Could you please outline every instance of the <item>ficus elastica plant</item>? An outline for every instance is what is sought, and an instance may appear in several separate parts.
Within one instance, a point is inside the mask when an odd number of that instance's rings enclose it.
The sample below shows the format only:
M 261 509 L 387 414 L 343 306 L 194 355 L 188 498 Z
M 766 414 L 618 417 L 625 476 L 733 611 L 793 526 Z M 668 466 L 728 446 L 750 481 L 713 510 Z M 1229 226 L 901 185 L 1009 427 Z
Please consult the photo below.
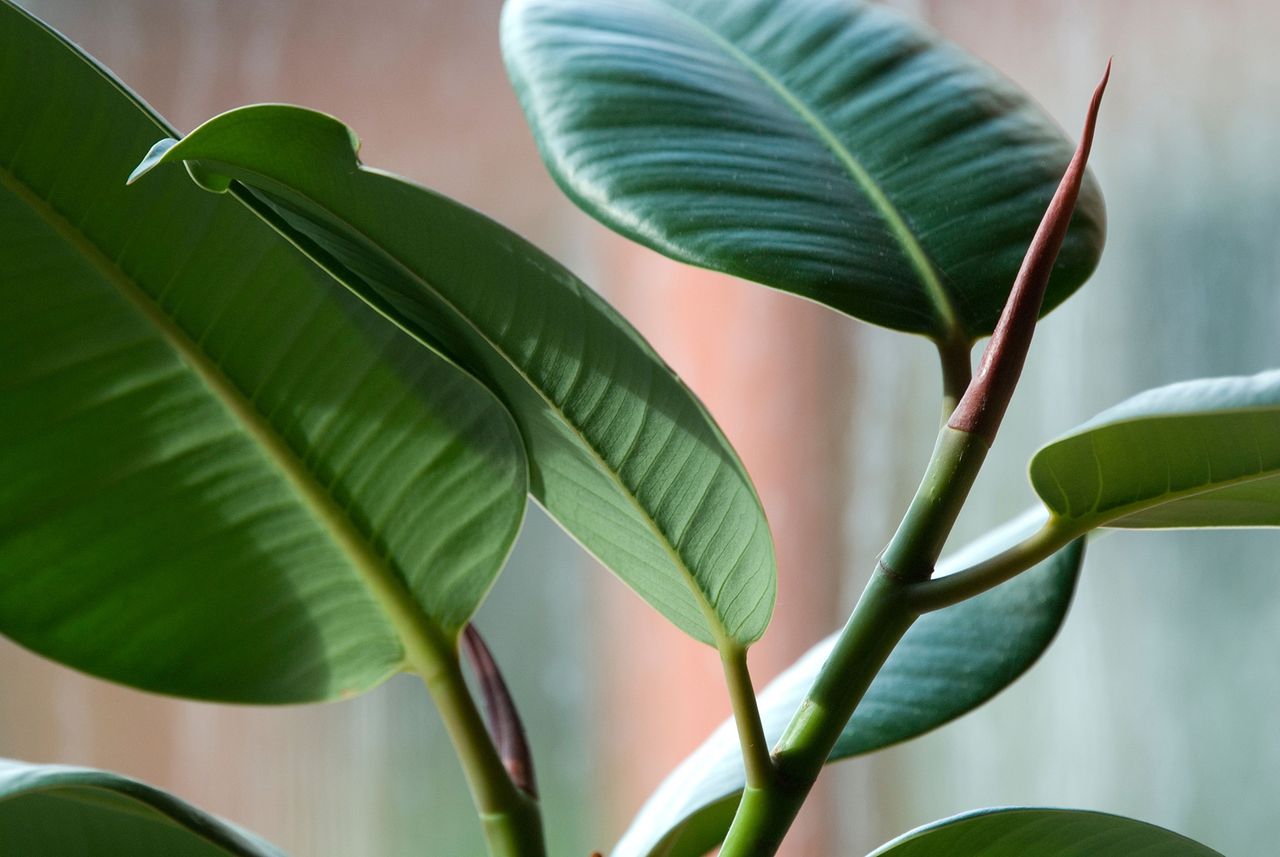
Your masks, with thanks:
M 0 632 L 26 648 L 73 668 L 145 691 L 240 704 L 313 703 L 361 694 L 402 671 L 420 677 L 455 747 L 491 857 L 541 857 L 556 819 L 543 813 L 527 735 L 499 663 L 471 621 L 507 560 L 530 499 L 658 613 L 718 654 L 733 717 L 668 776 L 608 853 L 618 857 L 765 857 L 776 852 L 826 765 L 918 737 L 983 704 L 1034 664 L 1064 621 L 1091 534 L 1098 530 L 1280 526 L 1280 372 L 1187 381 L 1137 394 L 1039 448 L 1028 467 L 1040 505 L 960 548 L 948 538 L 987 457 L 1001 454 L 1000 429 L 1040 319 L 1082 287 L 1099 262 L 1106 228 L 1102 192 L 1087 165 L 1091 147 L 1107 145 L 1104 72 L 1072 138 L 1000 74 L 894 10 L 852 0 L 507 0 L 500 51 L 546 168 L 571 200 L 610 229 L 671 258 L 793 294 L 840 314 L 928 340 L 937 349 L 944 412 L 931 457 L 887 547 L 862 559 L 870 579 L 846 621 L 756 695 L 746 657 L 773 615 L 777 571 L 770 529 L 748 472 L 707 409 L 620 312 L 567 268 L 499 223 L 446 196 L 360 162 L 357 134 L 332 115 L 275 103 L 231 109 L 182 136 L 94 59 L 10 0 L 0 0 L 0 411 Z M 157 789 L 108 771 L 0 762 L 0 855 L 280 855 L 270 844 Z M 993 807 L 938 821 L 884 844 L 873 855 L 1042 856 L 1214 855 L 1213 850 L 1138 819 L 1062 808 Z

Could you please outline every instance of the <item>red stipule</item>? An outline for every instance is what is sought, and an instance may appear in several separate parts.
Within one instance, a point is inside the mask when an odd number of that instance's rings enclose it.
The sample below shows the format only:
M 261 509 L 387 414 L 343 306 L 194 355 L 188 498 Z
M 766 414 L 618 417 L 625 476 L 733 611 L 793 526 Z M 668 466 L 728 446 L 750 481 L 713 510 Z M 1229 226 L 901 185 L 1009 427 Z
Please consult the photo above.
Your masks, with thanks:
M 532 757 L 523 726 L 510 693 L 491 652 L 475 627 L 469 623 L 464 629 L 461 642 L 463 652 L 476 677 L 480 689 L 490 736 L 506 770 L 515 786 L 533 798 L 538 797 Z
M 1053 266 L 1064 241 L 1085 174 L 1101 99 L 1109 78 L 1112 63 L 1108 61 L 1105 73 L 1094 91 L 1082 135 L 1074 155 L 1050 203 L 1029 247 L 996 327 L 985 349 L 977 372 L 948 421 L 948 427 L 977 435 L 990 445 L 1001 422 L 1023 367 Z

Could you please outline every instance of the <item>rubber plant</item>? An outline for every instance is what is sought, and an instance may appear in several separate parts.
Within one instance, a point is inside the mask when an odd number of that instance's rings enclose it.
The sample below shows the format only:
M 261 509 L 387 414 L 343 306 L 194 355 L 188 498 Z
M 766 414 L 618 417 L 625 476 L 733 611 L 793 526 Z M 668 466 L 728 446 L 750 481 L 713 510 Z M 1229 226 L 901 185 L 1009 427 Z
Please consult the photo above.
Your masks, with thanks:
M 294 106 L 253 105 L 215 117 L 183 138 L 83 51 L 7 0 L 0 1 L 0 407 L 0 632 L 63 664 L 144 690 L 247 704 L 314 702 L 359 694 L 401 671 L 421 676 L 454 741 L 493 857 L 536 857 L 546 850 L 528 743 L 494 657 L 469 621 L 505 562 L 530 495 L 591 553 L 680 629 L 719 651 L 734 716 L 659 787 L 612 852 L 619 857 L 774 854 L 825 764 L 919 736 L 984 703 L 1034 663 L 1063 621 L 1092 530 L 1280 525 L 1280 372 L 1192 381 L 1140 394 L 1042 447 L 1029 466 L 1042 506 L 941 559 L 951 528 L 995 439 L 1040 317 L 1070 296 L 1095 269 L 1105 236 L 1103 198 L 1086 166 L 1106 78 L 1097 88 L 1075 147 L 1029 98 L 989 68 L 892 10 L 849 0 L 509 0 L 501 38 L 508 69 L 548 168 L 570 198 L 612 229 L 674 258 L 794 293 L 853 317 L 933 340 L 944 380 L 943 426 L 918 490 L 847 622 L 755 697 L 745 659 L 773 612 L 776 566 L 768 526 L 747 472 L 705 408 L 625 319 L 563 266 L 483 214 L 358 161 L 356 135 L 335 118 Z M 276 856 L 275 848 L 158 790 L 105 771 L 0 763 L 0 853 Z M 1006 806 L 941 820 L 884 845 L 875 855 L 1204 855 L 1211 849 L 1143 822 L 1087 811 Z M 464 683 L 464 652 L 477 676 L 486 715 Z M 989 336 L 975 374 L 970 352 Z

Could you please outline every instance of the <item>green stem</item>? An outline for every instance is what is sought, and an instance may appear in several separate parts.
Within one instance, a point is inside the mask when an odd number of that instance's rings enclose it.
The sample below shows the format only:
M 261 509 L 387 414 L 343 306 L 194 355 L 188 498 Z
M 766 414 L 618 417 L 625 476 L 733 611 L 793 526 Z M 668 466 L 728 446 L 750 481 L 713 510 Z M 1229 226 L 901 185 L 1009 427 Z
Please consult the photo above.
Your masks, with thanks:
M 424 645 L 422 640 L 407 640 L 407 655 L 410 663 L 423 679 L 438 709 L 458 756 L 482 822 L 489 854 L 493 857 L 545 857 L 544 837 L 538 803 L 513 784 L 491 740 L 481 714 L 466 684 L 455 650 L 454 657 L 441 657 L 436 646 Z
M 944 314 L 947 330 L 957 332 L 938 344 L 944 375 L 944 407 L 949 411 L 922 483 L 835 647 L 775 751 L 775 780 L 771 785 L 746 791 L 719 857 L 767 857 L 774 854 L 863 694 L 889 655 L 918 614 L 912 594 L 927 590 L 929 602 L 938 590 L 924 589 L 996 433 L 1023 367 L 1052 267 L 1064 240 L 1083 177 L 1101 96 L 1109 75 L 1105 75 L 1094 94 L 1081 143 L 1035 235 L 986 350 L 975 382 L 969 383 L 969 357 L 954 313 Z M 1033 558 L 1047 556 L 1059 535 L 1051 532 L 1013 551 L 1012 557 L 944 586 L 942 594 L 989 586 Z
M 768 857 L 776 852 L 855 708 L 883 664 L 916 617 L 904 596 L 906 584 L 877 568 L 826 663 L 775 750 L 774 782 L 763 788 L 747 787 L 719 857 Z
M 546 857 L 541 818 L 537 805 L 532 799 L 525 798 L 526 808 L 518 812 L 506 811 L 499 813 L 481 813 L 480 818 L 482 823 L 486 845 L 490 855 L 506 857 L 529 856 Z
M 879 567 L 891 575 L 909 582 L 928 580 L 988 451 L 987 444 L 977 435 L 944 426 L 939 433 L 931 460 L 920 485 L 894 536 L 880 559 Z
M 909 595 L 917 584 L 928 579 L 987 453 L 987 443 L 978 435 L 943 426 L 924 477 L 898 529 L 881 558 L 865 590 L 827 660 L 775 750 L 774 781 L 762 788 L 746 789 L 719 857 L 768 857 L 775 854 L 853 712 L 883 664 L 918 615 Z
M 1041 529 L 1023 541 L 990 558 L 950 575 L 913 584 L 907 594 L 914 609 L 922 613 L 944 608 L 976 596 L 1012 578 L 1047 558 L 1082 534 L 1077 527 L 1070 526 L 1057 516 L 1051 516 Z
M 773 778 L 773 765 L 763 728 L 755 694 L 747 666 L 745 647 L 721 646 L 721 656 L 744 761 L 747 788 L 766 788 Z

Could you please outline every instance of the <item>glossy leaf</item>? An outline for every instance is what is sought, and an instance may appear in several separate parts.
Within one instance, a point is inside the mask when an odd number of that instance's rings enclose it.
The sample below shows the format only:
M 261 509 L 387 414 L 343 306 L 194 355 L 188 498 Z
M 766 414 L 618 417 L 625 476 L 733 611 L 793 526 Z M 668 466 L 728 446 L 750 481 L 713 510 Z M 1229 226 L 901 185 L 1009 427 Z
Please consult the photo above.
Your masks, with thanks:
M 1071 433 L 1045 446 L 1033 457 L 1029 471 L 1034 488 L 1053 513 L 1080 530 L 1101 526 L 1124 528 L 1280 526 L 1280 370 L 1276 370 L 1252 376 L 1204 379 L 1174 384 L 1144 392 L 1104 412 Z
M 443 652 L 483 598 L 510 549 L 526 505 L 527 475 L 519 433 L 501 403 L 473 378 L 420 346 L 337 285 L 234 200 L 202 193 L 179 173 L 130 189 L 124 181 L 151 141 L 171 131 L 106 72 L 24 12 L 0 2 L 0 116 L 22 119 L 0 123 L 0 484 L 0 631 L 33 650 L 88 672 L 141 688 L 192 697 L 249 702 L 324 700 L 363 691 L 406 666 L 405 634 L 426 635 Z
M 1036 567 L 979 596 L 946 609 L 925 614 L 916 621 L 876 677 L 830 754 L 831 761 L 866 753 L 921 735 L 983 704 L 1025 672 L 1049 645 L 1066 615 L 1083 557 L 1084 541 L 1079 539 Z M 732 722 L 723 724 L 657 788 L 612 854 L 618 857 L 700 857 L 722 840 L 732 819 L 745 779 Z M 778 740 L 823 665 L 837 635 L 832 635 L 814 647 L 759 694 L 759 706 L 770 744 Z M 1044 514 L 1037 512 L 1018 518 L 942 561 L 939 573 L 964 568 L 1022 540 L 1041 526 Z
M 351 131 L 331 117 L 294 107 L 263 104 L 216 117 L 176 144 L 163 140 L 138 171 L 185 159 L 198 182 L 217 190 L 234 178 L 240 194 L 344 283 L 412 334 L 443 349 L 488 381 L 512 410 L 529 447 L 533 493 L 556 519 L 646 599 L 687 632 L 704 641 L 740 645 L 757 639 L 768 623 L 775 587 L 772 544 L 758 499 L 740 462 L 701 405 L 636 332 L 601 299 L 556 262 L 503 227 L 464 206 L 390 175 L 359 166 Z
M 1218 852 L 1178 834 L 1137 820 L 1092 811 L 1030 808 L 996 808 L 976 811 L 933 823 L 914 830 L 874 851 L 869 857 L 1017 857 L 1191 857 L 1222 857 Z
M 612 228 L 671 257 L 799 294 L 873 323 L 945 340 L 971 339 L 991 332 L 1037 225 L 1074 147 L 1028 97 L 988 67 L 884 6 L 845 0 L 510 0 L 503 15 L 502 40 L 508 69 L 550 172 L 577 204 Z M 1104 240 L 1104 207 L 1096 182 L 1088 178 L 1045 300 L 1045 313 L 1070 295 L 1094 269 Z
M 260 839 L 155 788 L 120 775 L 95 770 L 51 765 L 38 766 L 0 759 L 0 854 L 60 857 L 67 855 L 90 855 L 100 857 L 283 857 L 283 853 Z

